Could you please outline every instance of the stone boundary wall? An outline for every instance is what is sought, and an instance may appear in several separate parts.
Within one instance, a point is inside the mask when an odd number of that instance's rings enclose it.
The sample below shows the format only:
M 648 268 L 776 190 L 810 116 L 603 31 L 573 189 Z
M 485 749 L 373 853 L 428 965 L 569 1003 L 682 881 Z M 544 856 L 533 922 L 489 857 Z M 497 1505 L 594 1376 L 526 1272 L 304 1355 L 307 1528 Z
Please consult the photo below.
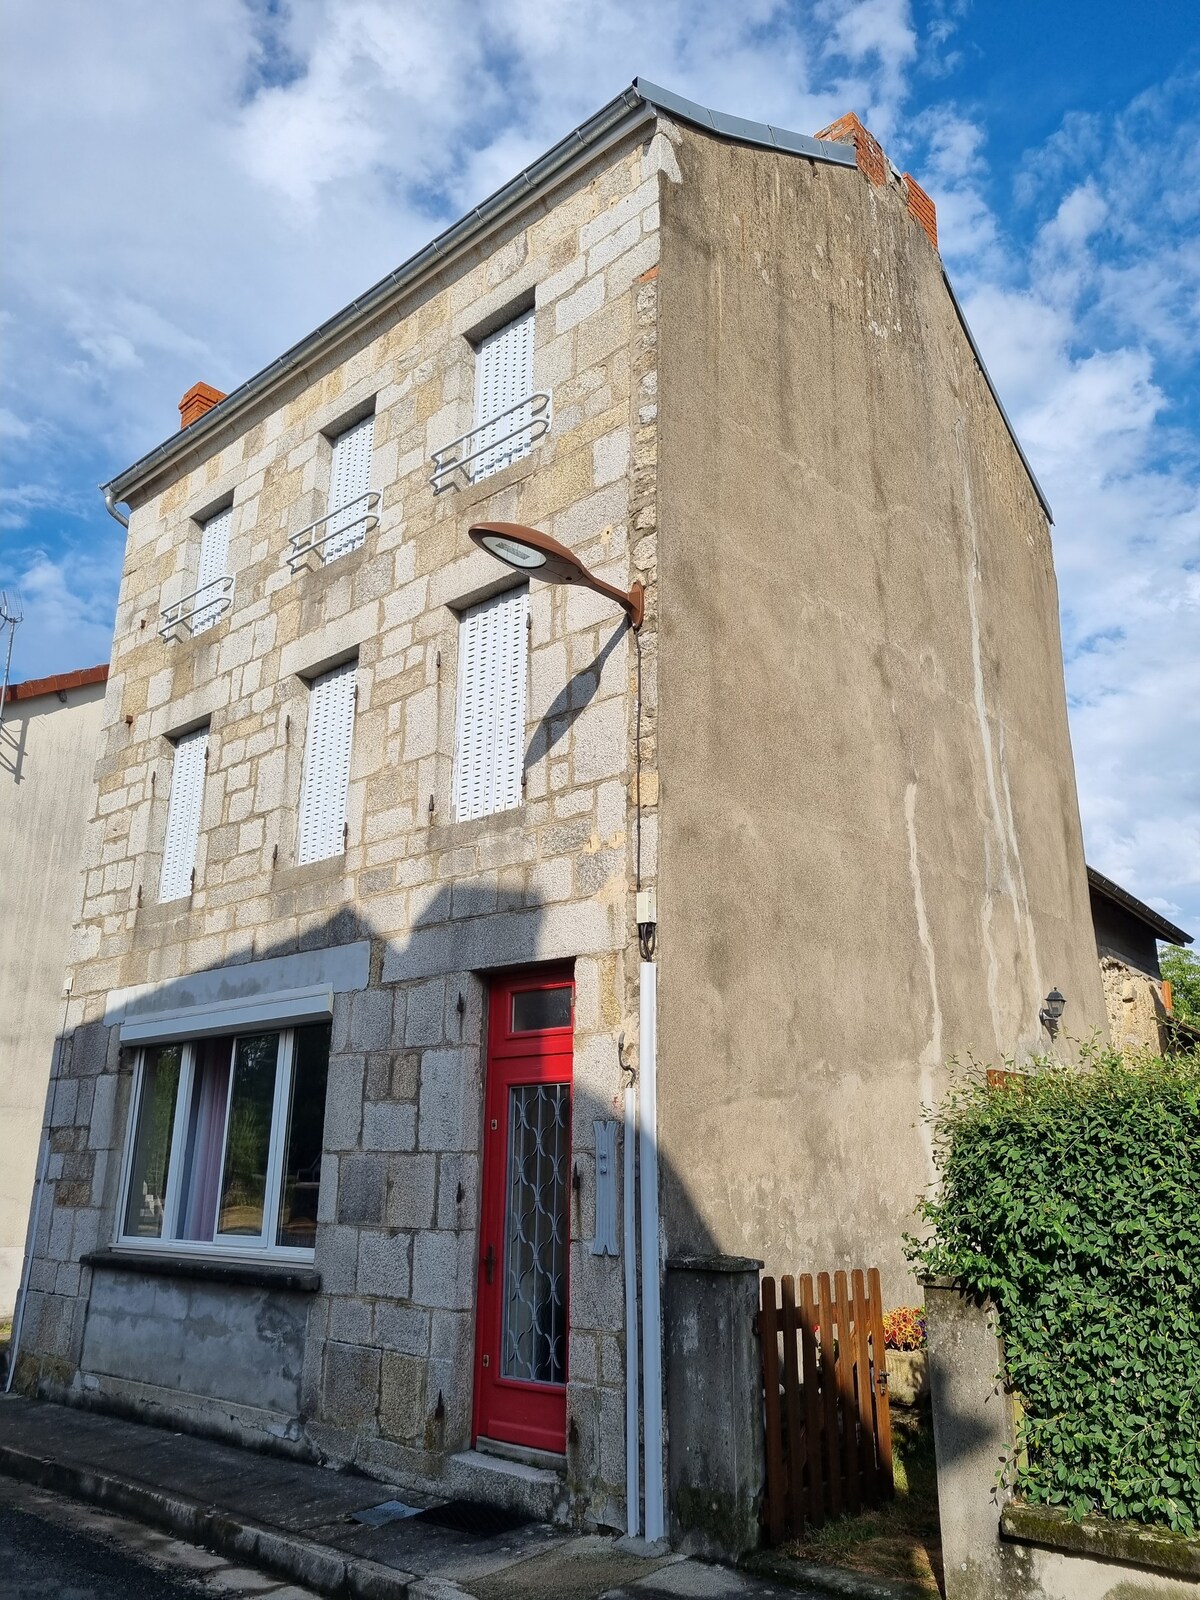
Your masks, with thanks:
M 1076 1525 L 1054 1510 L 1014 1502 L 999 1480 L 999 1466 L 1014 1447 L 1013 1402 L 1002 1386 L 1003 1353 L 995 1308 L 972 1301 L 948 1280 L 937 1279 L 924 1284 L 946 1600 L 1196 1600 L 1200 1595 L 1200 1543 L 1157 1529 L 1110 1523 L 1094 1518 Z

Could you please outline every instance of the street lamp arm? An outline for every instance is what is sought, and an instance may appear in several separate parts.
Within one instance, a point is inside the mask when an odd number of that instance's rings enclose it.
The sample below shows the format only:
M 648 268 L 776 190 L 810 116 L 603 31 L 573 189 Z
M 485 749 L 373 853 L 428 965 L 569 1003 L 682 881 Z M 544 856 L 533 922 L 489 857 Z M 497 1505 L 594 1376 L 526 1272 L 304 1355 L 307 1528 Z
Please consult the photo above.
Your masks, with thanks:
M 472 541 L 515 570 L 551 583 L 582 585 L 613 600 L 625 610 L 634 629 L 640 629 L 644 614 L 644 585 L 637 580 L 627 592 L 604 581 L 591 572 L 574 553 L 547 534 L 528 526 L 505 522 L 489 522 L 472 526 L 468 531 Z

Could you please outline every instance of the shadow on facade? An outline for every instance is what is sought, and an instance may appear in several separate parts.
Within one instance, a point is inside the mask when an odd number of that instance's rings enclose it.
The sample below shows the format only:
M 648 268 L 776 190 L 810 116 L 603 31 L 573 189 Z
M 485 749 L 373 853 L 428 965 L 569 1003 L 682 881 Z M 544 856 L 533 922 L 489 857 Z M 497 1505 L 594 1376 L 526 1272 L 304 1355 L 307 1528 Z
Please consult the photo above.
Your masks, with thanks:
M 627 621 L 622 620 L 590 664 L 574 673 L 547 709 L 530 740 L 525 756 L 526 769 L 548 755 L 564 738 L 582 712 L 597 694 L 606 662 L 629 630 Z
M 576 983 L 570 1171 L 565 1177 L 569 1234 L 568 1479 L 579 1515 L 616 1528 L 624 1525 L 626 1347 L 623 1104 L 638 1056 L 628 1020 L 637 1010 L 635 946 L 580 955 L 571 928 L 604 908 L 532 900 L 515 869 L 435 889 L 417 911 L 407 935 L 382 934 L 366 911 L 346 905 L 296 935 L 247 942 L 217 967 L 153 984 L 136 997 L 139 1014 L 301 988 L 335 974 L 315 1264 L 320 1286 L 146 1274 L 111 1257 L 137 1050 L 119 1045 L 119 1022 L 89 1021 L 62 1038 L 48 1097 L 49 1163 L 21 1336 L 17 1387 L 247 1444 L 332 1459 L 399 1482 L 444 1482 L 450 1458 L 472 1446 L 488 983 L 494 975 L 545 962 L 573 962 Z M 139 949 L 177 942 L 193 914 L 166 920 L 154 909 L 132 936 L 134 976 Z M 597 1236 L 597 1189 L 609 1185 L 614 1229 Z M 297 915 L 301 885 L 279 889 L 280 916 Z M 687 1193 L 687 1182 L 662 1168 L 659 1188 Z M 347 987 L 348 951 L 360 962 L 362 982 Z M 696 1254 L 713 1246 L 695 1226 L 688 1239 Z

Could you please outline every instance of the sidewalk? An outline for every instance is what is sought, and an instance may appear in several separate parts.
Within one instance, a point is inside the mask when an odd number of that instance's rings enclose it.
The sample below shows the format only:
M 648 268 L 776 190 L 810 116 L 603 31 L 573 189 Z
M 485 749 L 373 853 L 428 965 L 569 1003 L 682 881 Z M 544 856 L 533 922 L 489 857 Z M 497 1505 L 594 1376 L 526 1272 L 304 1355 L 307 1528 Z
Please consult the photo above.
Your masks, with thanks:
M 796 1595 L 825 1600 L 833 1592 L 868 1597 L 891 1591 L 873 1585 L 791 1586 L 648 1548 L 640 1542 L 599 1535 L 580 1535 L 454 1502 L 439 1502 L 372 1480 L 85 1411 L 12 1396 L 0 1399 L 0 1473 L 140 1519 L 191 1542 L 339 1600 L 450 1600 L 467 1595 L 477 1600 L 793 1600 Z

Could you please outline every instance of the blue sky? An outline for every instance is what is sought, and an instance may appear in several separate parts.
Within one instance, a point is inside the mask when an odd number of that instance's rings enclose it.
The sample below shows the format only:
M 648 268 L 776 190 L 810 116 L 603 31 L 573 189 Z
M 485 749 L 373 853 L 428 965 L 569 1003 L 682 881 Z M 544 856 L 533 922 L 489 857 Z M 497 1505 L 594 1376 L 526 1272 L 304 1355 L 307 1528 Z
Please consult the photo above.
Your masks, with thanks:
M 640 73 L 711 106 L 811 132 L 853 109 L 937 201 L 944 257 L 995 379 L 1055 512 L 1055 544 L 1073 737 L 1088 856 L 1096 866 L 1200 934 L 1200 32 L 1192 7 L 945 0 L 575 0 L 513 0 L 499 8 L 464 0 L 212 0 L 181 6 L 156 0 L 4 0 L 0 8 L 0 179 L 5 222 L 0 383 L 0 586 L 20 588 L 27 618 L 16 636 L 15 676 L 37 676 L 107 659 L 123 535 L 94 488 L 175 429 L 179 396 L 198 378 L 230 390 L 541 152 Z

